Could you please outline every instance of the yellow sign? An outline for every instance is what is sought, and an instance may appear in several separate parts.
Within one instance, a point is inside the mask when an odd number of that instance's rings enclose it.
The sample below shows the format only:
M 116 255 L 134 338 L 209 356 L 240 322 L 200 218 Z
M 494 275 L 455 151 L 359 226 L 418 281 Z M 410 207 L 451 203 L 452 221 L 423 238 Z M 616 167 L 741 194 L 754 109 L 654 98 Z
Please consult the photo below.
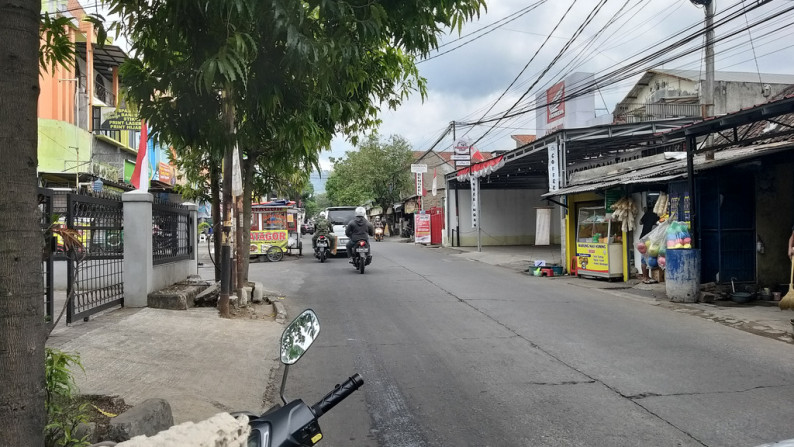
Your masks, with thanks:
M 283 251 L 287 249 L 288 238 L 288 234 L 287 230 L 265 230 L 263 231 L 251 231 L 250 252 L 252 254 L 266 254 L 269 247 L 274 246 L 280 247 Z
M 608 273 L 609 269 L 608 256 L 608 243 L 589 243 L 577 242 L 576 246 L 577 250 L 578 268 L 579 271 L 604 273 Z

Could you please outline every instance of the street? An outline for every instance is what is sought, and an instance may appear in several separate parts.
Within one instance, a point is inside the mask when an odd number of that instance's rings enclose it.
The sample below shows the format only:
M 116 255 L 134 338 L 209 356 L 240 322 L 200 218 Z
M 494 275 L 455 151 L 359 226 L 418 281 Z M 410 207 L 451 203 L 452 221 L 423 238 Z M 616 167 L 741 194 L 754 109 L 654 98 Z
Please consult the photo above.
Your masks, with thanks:
M 390 240 L 373 244 L 374 260 L 362 276 L 342 257 L 320 263 L 311 255 L 309 235 L 304 237 L 304 257 L 287 257 L 280 263 L 251 263 L 250 279 L 264 282 L 284 293 L 290 319 L 306 307 L 316 310 L 322 324 L 320 337 L 299 363 L 290 368 L 285 397 L 301 398 L 311 404 L 356 371 L 364 377 L 365 386 L 322 418 L 323 446 L 559 446 L 680 445 L 749 446 L 794 437 L 794 379 L 794 357 L 791 345 L 648 304 L 641 298 L 632 299 L 553 280 L 538 278 L 456 256 L 451 250 L 422 247 Z

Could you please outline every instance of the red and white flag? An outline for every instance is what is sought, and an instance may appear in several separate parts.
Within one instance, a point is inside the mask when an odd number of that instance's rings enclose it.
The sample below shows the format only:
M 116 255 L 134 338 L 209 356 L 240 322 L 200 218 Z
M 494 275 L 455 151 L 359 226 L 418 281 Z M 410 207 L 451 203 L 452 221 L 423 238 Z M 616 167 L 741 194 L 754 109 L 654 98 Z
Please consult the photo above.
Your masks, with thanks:
M 146 121 L 142 120 L 141 126 L 139 146 L 136 160 L 136 164 L 132 175 L 131 182 L 135 188 L 144 192 L 148 192 L 149 182 L 148 163 L 149 165 L 147 143 L 148 139 Z
M 480 162 L 485 160 L 484 156 L 480 153 L 480 151 L 475 149 L 475 152 L 472 154 L 471 159 L 472 162 Z
M 435 167 L 434 169 L 434 174 L 432 184 L 432 195 L 435 196 L 437 195 L 437 173 Z

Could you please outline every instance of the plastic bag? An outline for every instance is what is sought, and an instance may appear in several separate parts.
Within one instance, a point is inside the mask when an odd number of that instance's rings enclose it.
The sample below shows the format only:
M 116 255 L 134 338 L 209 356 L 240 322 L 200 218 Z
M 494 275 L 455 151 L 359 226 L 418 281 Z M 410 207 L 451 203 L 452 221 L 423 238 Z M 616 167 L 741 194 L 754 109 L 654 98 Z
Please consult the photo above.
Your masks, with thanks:
M 641 241 L 637 242 L 636 247 L 645 260 L 649 268 L 655 268 L 660 267 L 664 269 L 666 264 L 666 253 L 667 247 L 666 242 L 668 229 L 670 226 L 670 221 L 666 221 L 659 224 L 643 237 Z

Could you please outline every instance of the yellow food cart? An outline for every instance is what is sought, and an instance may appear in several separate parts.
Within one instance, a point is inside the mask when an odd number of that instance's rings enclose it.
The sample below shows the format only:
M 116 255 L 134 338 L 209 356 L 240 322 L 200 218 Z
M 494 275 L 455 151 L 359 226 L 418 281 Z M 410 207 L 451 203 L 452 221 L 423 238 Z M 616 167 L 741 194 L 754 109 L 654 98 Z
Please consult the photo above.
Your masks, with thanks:
M 623 278 L 622 234 L 620 223 L 612 221 L 604 206 L 579 207 L 577 219 L 577 237 L 576 241 L 577 271 L 577 276 L 588 276 L 602 278 Z

